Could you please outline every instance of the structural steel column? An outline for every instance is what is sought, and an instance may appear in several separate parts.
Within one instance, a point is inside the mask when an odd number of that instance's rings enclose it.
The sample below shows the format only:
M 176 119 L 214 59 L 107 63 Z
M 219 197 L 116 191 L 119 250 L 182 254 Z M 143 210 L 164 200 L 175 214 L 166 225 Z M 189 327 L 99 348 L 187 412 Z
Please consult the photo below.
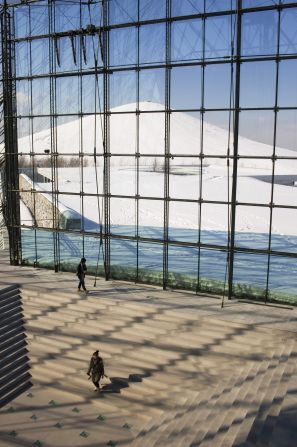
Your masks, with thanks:
M 241 53 L 241 36 L 242 0 L 237 0 L 237 25 L 236 30 L 237 34 L 236 45 L 236 59 L 235 57 L 236 65 L 235 90 L 235 106 L 234 129 L 233 137 L 234 139 L 233 146 L 234 144 L 233 163 L 232 190 L 231 201 L 231 229 L 230 244 L 229 265 L 228 288 L 228 299 L 231 299 L 233 292 L 233 280 L 234 258 L 235 229 L 236 211 L 237 183 L 238 153 L 238 145 L 239 123 L 240 101 L 240 75 Z
M 163 247 L 163 289 L 165 290 L 168 284 L 168 254 L 169 224 L 169 204 L 170 200 L 169 189 L 170 163 L 170 112 L 171 114 L 170 105 L 170 92 L 171 68 L 169 64 L 171 60 L 171 20 L 170 22 L 171 14 L 171 0 L 166 0 L 166 60 L 165 83 L 165 148 L 164 171 L 164 219 L 163 240 L 164 238 Z
M 103 140 L 104 162 L 104 170 L 103 174 L 104 178 L 104 234 L 105 238 L 104 242 L 105 248 L 105 278 L 107 281 L 110 277 L 110 118 L 109 95 L 109 32 L 107 28 L 108 24 L 108 10 L 109 2 L 104 0 L 102 1 L 103 15 L 103 65 L 104 69 L 103 78 L 104 85 L 103 86 L 104 95 L 103 99 L 104 105 L 104 131 Z
M 13 20 L 9 12 L 9 8 L 5 0 L 1 14 L 1 32 L 2 54 L 2 71 L 3 93 L 4 126 L 5 144 L 5 155 L 4 186 L 5 184 L 3 211 L 6 224 L 8 229 L 10 253 L 10 263 L 13 265 L 18 265 L 21 258 L 21 241 L 20 218 L 19 184 L 18 161 L 18 153 L 16 100 L 15 75 L 15 56 L 13 38 Z

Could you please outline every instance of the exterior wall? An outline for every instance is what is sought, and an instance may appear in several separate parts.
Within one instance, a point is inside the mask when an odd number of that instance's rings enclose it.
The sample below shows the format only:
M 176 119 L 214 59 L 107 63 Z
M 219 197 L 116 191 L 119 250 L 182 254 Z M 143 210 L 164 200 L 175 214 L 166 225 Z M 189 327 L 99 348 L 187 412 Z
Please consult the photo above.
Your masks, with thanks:
M 47 198 L 45 194 L 39 192 L 37 193 L 27 191 L 32 189 L 32 182 L 26 175 L 22 174 L 19 177 L 20 196 L 22 200 L 31 212 L 37 226 L 42 227 L 53 228 L 53 205 L 51 199 Z M 35 208 L 34 205 L 34 199 L 35 201 Z

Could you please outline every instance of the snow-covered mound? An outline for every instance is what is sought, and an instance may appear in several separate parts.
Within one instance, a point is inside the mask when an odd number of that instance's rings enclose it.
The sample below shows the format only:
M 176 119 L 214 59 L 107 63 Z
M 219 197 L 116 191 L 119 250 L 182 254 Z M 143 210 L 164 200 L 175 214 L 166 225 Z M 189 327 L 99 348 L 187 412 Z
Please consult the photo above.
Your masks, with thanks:
M 93 154 L 95 145 L 98 154 L 103 152 L 101 119 L 98 115 L 95 122 L 94 116 L 86 116 L 57 127 L 57 151 L 61 154 L 77 154 L 81 149 L 85 153 Z M 115 107 L 112 111 L 119 113 L 110 115 L 110 150 L 112 154 L 131 154 L 130 164 L 133 164 L 133 156 L 137 150 L 136 131 L 136 113 L 126 113 L 136 110 L 136 103 Z M 201 124 L 198 119 L 186 113 L 171 113 L 170 132 L 170 152 L 174 155 L 184 155 L 189 154 L 198 155 L 201 151 Z M 139 153 L 144 154 L 163 154 L 165 141 L 164 127 L 164 113 L 141 113 L 139 119 Z M 203 127 L 203 151 L 204 155 L 221 156 L 227 155 L 228 141 L 228 131 L 205 121 Z M 256 156 L 272 156 L 272 145 L 265 144 L 240 136 L 239 141 L 239 155 L 251 157 Z M 34 152 L 42 152 L 47 149 L 51 149 L 51 140 L 50 129 L 47 129 L 33 135 Z M 271 160 L 264 160 L 245 158 L 240 160 L 239 166 L 243 168 L 264 169 L 271 169 Z M 139 104 L 139 109 L 148 112 L 155 110 L 162 112 L 164 105 L 147 102 Z M 29 152 L 31 147 L 31 136 L 26 136 L 18 140 L 19 152 Z M 170 161 L 172 165 L 197 164 L 197 159 L 192 159 L 176 157 Z M 127 158 L 118 156 L 110 158 L 113 166 L 129 164 Z M 277 148 L 276 156 L 290 157 L 295 156 L 295 152 L 287 149 Z M 205 164 L 220 165 L 226 165 L 226 160 L 218 158 L 205 158 Z M 286 160 L 280 160 L 282 170 L 290 170 L 291 162 Z M 144 156 L 141 160 L 141 164 L 152 165 L 152 159 Z M 233 154 L 233 136 L 231 132 L 230 145 L 230 154 Z

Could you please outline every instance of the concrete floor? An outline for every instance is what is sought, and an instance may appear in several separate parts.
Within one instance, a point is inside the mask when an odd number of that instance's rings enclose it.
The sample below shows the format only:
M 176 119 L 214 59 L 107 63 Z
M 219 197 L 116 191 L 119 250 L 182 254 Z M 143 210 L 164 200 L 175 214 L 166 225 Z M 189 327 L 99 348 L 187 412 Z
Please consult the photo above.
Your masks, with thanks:
M 21 287 L 33 386 L 27 391 L 0 410 L 0 446 L 73 446 L 99 447 L 104 446 L 165 446 L 182 447 L 209 446 L 213 447 L 246 446 L 297 447 L 297 427 L 295 423 L 297 412 L 297 309 L 254 305 L 233 300 L 228 301 L 222 310 L 220 298 L 197 296 L 185 292 L 163 291 L 159 288 L 114 281 L 97 280 L 97 286 L 93 287 L 94 279 L 87 276 L 88 296 L 77 292 L 75 275 L 30 268 L 9 266 L 5 252 L 0 261 L 3 274 L 0 289 L 17 282 Z M 105 362 L 108 379 L 103 380 L 101 393 L 95 393 L 86 373 L 90 356 L 98 348 Z M 141 381 L 137 383 L 128 379 L 131 374 Z

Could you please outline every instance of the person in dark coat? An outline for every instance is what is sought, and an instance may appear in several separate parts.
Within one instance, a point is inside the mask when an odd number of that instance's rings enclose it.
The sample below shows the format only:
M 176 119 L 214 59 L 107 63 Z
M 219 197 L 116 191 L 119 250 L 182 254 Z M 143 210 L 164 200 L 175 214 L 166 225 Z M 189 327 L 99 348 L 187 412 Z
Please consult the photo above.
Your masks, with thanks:
M 104 366 L 103 359 L 99 356 L 99 352 L 98 350 L 93 353 L 93 354 L 90 361 L 89 368 L 87 374 L 91 377 L 92 381 L 95 386 L 95 391 L 100 391 L 100 386 L 99 382 L 101 378 L 105 375 L 104 370 Z
M 86 264 L 86 260 L 85 258 L 81 258 L 81 260 L 77 267 L 77 273 L 76 273 L 79 280 L 78 289 L 79 293 L 81 290 L 81 286 L 86 293 L 87 291 L 87 290 L 85 286 L 85 273 L 87 270 Z

